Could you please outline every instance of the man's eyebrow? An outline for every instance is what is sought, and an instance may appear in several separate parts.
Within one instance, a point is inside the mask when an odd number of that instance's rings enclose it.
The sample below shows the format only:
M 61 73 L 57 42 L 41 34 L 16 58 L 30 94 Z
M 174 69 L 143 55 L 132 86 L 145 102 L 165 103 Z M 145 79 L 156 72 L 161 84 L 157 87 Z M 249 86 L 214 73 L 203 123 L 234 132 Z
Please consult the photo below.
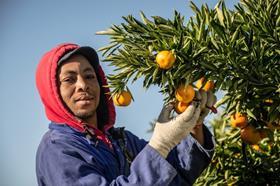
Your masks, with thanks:
M 75 75 L 78 73 L 76 71 L 72 70 L 68 70 L 64 71 L 61 75 Z M 85 68 L 83 71 L 83 73 L 90 72 L 95 72 L 92 68 L 88 67 L 89 68 Z
M 69 75 L 74 74 L 78 74 L 74 71 L 72 70 L 68 70 L 64 72 L 63 71 L 63 75 L 66 75 L 71 74 Z
M 94 72 L 94 70 L 92 68 L 88 67 L 84 69 L 83 72 Z

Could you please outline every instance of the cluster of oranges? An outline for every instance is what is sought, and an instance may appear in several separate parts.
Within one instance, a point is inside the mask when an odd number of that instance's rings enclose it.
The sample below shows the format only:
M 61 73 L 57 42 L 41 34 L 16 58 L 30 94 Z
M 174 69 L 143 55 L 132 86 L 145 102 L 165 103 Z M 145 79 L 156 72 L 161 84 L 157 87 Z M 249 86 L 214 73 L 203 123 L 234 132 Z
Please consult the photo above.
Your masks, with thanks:
M 248 122 L 248 118 L 246 114 L 238 113 L 236 113 L 232 115 L 231 114 L 230 121 L 231 126 L 235 128 L 236 127 L 240 128 L 240 137 L 244 143 L 251 145 L 254 150 L 260 151 L 259 142 L 263 139 L 269 137 L 269 134 L 271 130 L 275 130 L 278 129 L 276 125 L 271 123 L 269 123 L 267 124 L 267 128 L 256 128 Z
M 176 101 L 175 106 L 175 111 L 179 114 L 185 111 L 189 105 L 194 98 L 195 96 L 195 92 L 194 88 L 190 85 L 186 85 L 182 84 L 176 89 L 175 94 Z
M 159 68 L 167 70 L 168 69 L 172 67 L 175 62 L 176 59 L 174 54 L 171 52 L 173 51 L 165 50 L 160 52 L 156 55 L 156 63 L 158 64 Z M 123 90 L 122 92 L 118 93 L 116 93 L 113 97 L 113 101 L 116 106 L 127 106 L 131 103 L 132 97 L 131 93 L 128 91 Z
M 176 100 L 175 107 L 175 111 L 178 113 L 182 113 L 188 107 L 190 103 L 193 99 L 195 95 L 195 93 L 194 88 L 190 85 L 184 85 L 182 84 L 176 89 L 175 94 Z M 160 52 L 156 55 L 156 60 L 155 60 L 159 67 L 160 68 L 166 70 L 171 68 L 174 64 L 176 60 L 176 58 L 172 51 L 165 50 Z
M 240 136 L 243 142 L 252 145 L 253 149 L 258 149 L 258 143 L 264 138 L 268 137 L 268 129 L 272 130 L 276 129 L 280 129 L 280 125 L 274 125 L 268 122 L 267 128 L 260 129 L 256 129 L 253 125 L 249 124 L 247 115 L 240 113 L 236 113 L 230 116 L 230 123 L 232 127 L 236 128 L 240 128 Z M 193 100 L 195 96 L 195 91 L 193 85 L 180 84 L 175 91 L 175 98 L 176 98 L 174 110 L 179 114 L 185 111 Z M 172 51 L 164 50 L 159 52 L 156 56 L 155 61 L 160 69 L 167 70 L 171 68 L 174 64 L 176 60 L 176 57 Z M 127 106 L 131 103 L 132 97 L 131 92 L 123 90 L 122 92 L 118 93 L 113 96 L 113 101 L 116 106 Z M 207 92 L 214 89 L 214 82 L 210 80 L 206 81 L 204 76 L 197 81 L 195 86 L 197 89 L 201 89 Z M 271 103 L 271 100 L 266 100 L 267 103 Z
M 189 105 L 191 103 L 195 96 L 195 92 L 194 87 L 190 85 L 180 84 L 175 91 L 175 95 L 176 101 L 175 106 L 175 110 L 178 114 L 183 112 Z M 156 56 L 155 61 L 161 69 L 166 70 L 171 68 L 174 64 L 176 60 L 176 56 L 175 55 L 172 51 L 168 50 L 164 50 L 159 52 Z M 127 106 L 131 103 L 132 97 L 131 93 L 128 91 L 123 90 L 122 92 L 118 93 L 116 93 L 113 97 L 113 101 L 116 106 Z M 214 87 L 214 82 L 210 80 L 206 82 L 204 86 L 203 85 L 205 78 L 203 77 L 197 81 L 196 85 L 197 89 L 203 89 L 204 91 L 208 91 L 213 89 Z
M 194 98 L 195 96 L 195 92 L 194 88 L 190 85 L 181 85 L 176 89 L 175 94 L 176 102 L 175 107 L 175 111 L 179 114 L 183 112 L 189 105 Z M 204 76 L 197 81 L 196 86 L 197 89 L 202 89 L 207 92 L 213 89 L 214 89 L 214 82 L 210 80 L 208 80 L 205 84 L 204 83 L 205 79 Z M 204 85 L 203 87 L 203 83 Z
M 172 67 L 175 62 L 176 59 L 174 54 L 171 52 L 173 51 L 165 50 L 160 52 L 156 55 L 156 63 L 158 64 L 159 68 L 167 70 L 168 69 Z M 118 93 L 116 93 L 113 97 L 113 101 L 116 106 L 127 106 L 131 103 L 132 97 L 131 93 L 128 91 L 123 90 L 122 92 Z
M 241 129 L 240 134 L 241 139 L 246 143 L 252 145 L 256 145 L 261 139 L 261 137 L 260 132 L 251 125 L 248 124 L 248 120 L 247 115 L 238 112 L 232 115 L 231 115 L 230 119 L 230 123 L 233 128 L 237 127 Z

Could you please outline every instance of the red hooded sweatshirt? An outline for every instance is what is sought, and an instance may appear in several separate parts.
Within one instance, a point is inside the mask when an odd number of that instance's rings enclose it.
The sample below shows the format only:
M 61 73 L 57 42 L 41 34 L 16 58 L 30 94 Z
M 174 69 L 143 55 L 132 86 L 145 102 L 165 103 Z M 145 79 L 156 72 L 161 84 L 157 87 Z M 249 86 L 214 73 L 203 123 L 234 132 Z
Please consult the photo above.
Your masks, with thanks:
M 74 50 L 85 48 L 84 53 L 84 57 L 86 57 L 94 68 L 96 72 L 101 89 L 100 101 L 99 105 L 97 109 L 97 115 L 98 121 L 102 120 L 102 131 L 95 128 L 94 131 L 98 138 L 106 142 L 107 140 L 105 137 L 104 132 L 113 126 L 115 122 L 115 108 L 112 99 L 110 99 L 109 88 L 105 85 L 107 85 L 107 81 L 104 73 L 99 63 L 97 54 L 93 48 L 87 47 L 81 47 L 75 44 L 65 43 L 66 44 L 61 44 L 56 47 L 52 49 L 43 56 L 37 68 L 36 77 L 36 85 L 45 108 L 45 111 L 48 119 L 53 122 L 59 124 L 66 124 L 77 130 L 81 132 L 85 132 L 84 123 L 76 118 L 65 106 L 62 101 L 60 97 L 57 81 L 58 61 L 66 54 Z

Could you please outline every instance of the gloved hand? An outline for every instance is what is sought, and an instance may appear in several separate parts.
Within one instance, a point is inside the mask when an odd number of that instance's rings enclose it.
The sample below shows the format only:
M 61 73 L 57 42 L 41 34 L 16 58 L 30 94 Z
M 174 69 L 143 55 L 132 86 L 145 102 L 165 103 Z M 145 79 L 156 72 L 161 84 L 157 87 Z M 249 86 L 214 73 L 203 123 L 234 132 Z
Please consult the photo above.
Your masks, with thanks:
M 196 92 L 196 96 L 198 100 L 199 98 L 201 105 L 201 112 L 198 121 L 198 125 L 202 124 L 205 118 L 213 107 L 217 100 L 217 99 L 213 92 L 212 91 L 208 91 L 206 92 L 202 89 L 198 91 L 200 92 Z
M 175 147 L 182 140 L 189 134 L 192 129 L 197 123 L 200 114 L 201 108 L 199 102 L 193 101 L 191 105 L 182 113 L 173 118 L 170 118 L 170 114 L 174 106 L 171 104 L 164 106 L 161 112 L 157 122 L 155 126 L 153 134 L 148 144 L 157 151 L 165 158 L 166 158 L 171 149 Z

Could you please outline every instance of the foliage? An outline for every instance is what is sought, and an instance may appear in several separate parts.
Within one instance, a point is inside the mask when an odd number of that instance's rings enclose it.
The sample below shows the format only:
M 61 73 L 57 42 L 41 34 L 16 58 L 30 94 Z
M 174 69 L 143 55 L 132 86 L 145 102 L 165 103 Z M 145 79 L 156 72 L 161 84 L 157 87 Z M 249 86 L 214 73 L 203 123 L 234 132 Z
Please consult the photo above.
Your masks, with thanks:
M 227 93 L 218 105 L 226 104 L 225 113 L 229 115 L 235 112 L 247 113 L 251 124 L 258 126 L 265 126 L 267 122 L 275 121 L 280 114 L 280 39 L 280 4 L 278 0 L 263 1 L 259 0 L 242 0 L 236 7 L 234 11 L 227 9 L 224 2 L 220 1 L 213 10 L 206 5 L 202 5 L 200 9 L 191 1 L 191 7 L 195 14 L 184 25 L 184 17 L 176 11 L 173 20 L 163 18 L 159 16 L 153 16 L 151 21 L 141 12 L 142 21 L 138 20 L 131 15 L 124 17 L 125 22 L 120 25 L 114 25 L 106 31 L 101 31 L 96 34 L 109 35 L 111 40 L 110 44 L 100 49 L 105 57 L 105 61 L 116 67 L 115 74 L 110 74 L 108 78 L 113 94 L 126 88 L 129 81 L 133 82 L 143 77 L 143 87 L 148 89 L 152 84 L 161 87 L 161 93 L 165 95 L 165 101 L 169 101 L 174 98 L 175 89 L 181 83 L 191 84 L 203 76 L 215 81 L 216 90 L 222 90 Z M 156 53 L 163 50 L 172 50 L 176 56 L 176 61 L 173 67 L 167 70 L 161 70 L 155 62 Z M 272 100 L 272 104 L 268 105 L 264 102 L 268 99 Z
M 194 3 L 190 2 L 194 15 L 186 21 L 179 12 L 175 11 L 173 19 L 166 19 L 159 16 L 153 16 L 149 20 L 142 11 L 140 21 L 131 15 L 122 18 L 126 21 L 118 25 L 112 25 L 108 30 L 98 32 L 97 34 L 110 36 L 110 44 L 100 49 L 105 57 L 104 61 L 115 67 L 114 74 L 108 75 L 109 85 L 114 95 L 128 88 L 128 84 L 143 78 L 143 87 L 147 89 L 152 85 L 160 86 L 160 93 L 165 96 L 165 102 L 173 101 L 177 87 L 183 83 L 195 86 L 195 82 L 202 77 L 215 82 L 215 91 L 221 91 L 225 93 L 223 98 L 215 105 L 223 108 L 222 119 L 216 120 L 212 123 L 217 141 L 217 146 L 212 163 L 197 181 L 197 185 L 217 184 L 240 185 L 264 184 L 279 185 L 280 161 L 279 153 L 280 137 L 279 129 L 267 138 L 263 139 L 259 144 L 260 150 L 256 151 L 252 147 L 240 141 L 240 129 L 231 128 L 228 123 L 230 115 L 237 112 L 247 115 L 249 124 L 258 129 L 267 129 L 270 124 L 275 123 L 280 129 L 280 0 L 242 0 L 230 11 L 222 0 L 214 8 L 210 8 L 205 4 L 199 8 Z M 155 61 L 157 53 L 164 50 L 168 50 L 175 54 L 176 60 L 173 66 L 169 69 L 161 69 Z
M 280 148 L 280 131 L 274 131 L 274 137 L 271 139 L 267 138 L 263 139 L 259 145 L 260 149 L 256 151 L 253 147 L 243 143 L 243 147 L 239 135 L 241 129 L 234 129 L 230 127 L 229 123 L 221 118 L 213 120 L 212 123 L 214 134 L 217 139 L 215 153 L 210 165 L 196 181 L 195 185 L 199 186 L 200 185 L 280 185 L 280 153 L 279 155 Z

